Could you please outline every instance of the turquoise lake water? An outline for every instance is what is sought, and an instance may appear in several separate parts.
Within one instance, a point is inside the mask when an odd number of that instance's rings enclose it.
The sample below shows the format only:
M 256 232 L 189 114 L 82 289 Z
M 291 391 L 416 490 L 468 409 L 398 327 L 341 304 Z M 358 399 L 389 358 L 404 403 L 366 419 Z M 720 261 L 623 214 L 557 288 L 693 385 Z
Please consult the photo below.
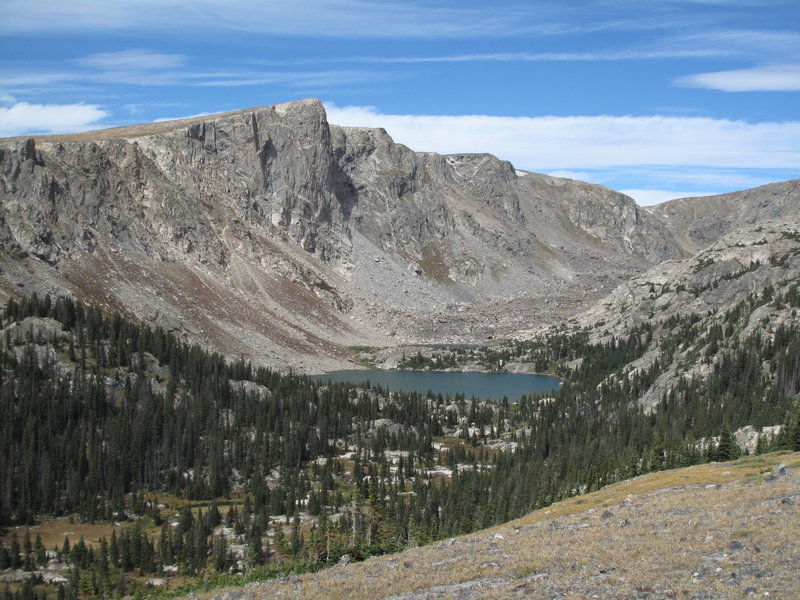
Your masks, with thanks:
M 468 399 L 475 396 L 483 400 L 497 400 L 505 396 L 512 402 L 518 401 L 522 395 L 557 390 L 561 382 L 558 378 L 542 375 L 415 371 L 376 370 L 345 370 L 315 376 L 311 378 L 321 382 L 347 382 L 358 384 L 368 381 L 373 385 L 379 386 L 390 391 L 416 392 L 424 394 L 431 390 L 434 394 L 451 395 L 462 394 Z

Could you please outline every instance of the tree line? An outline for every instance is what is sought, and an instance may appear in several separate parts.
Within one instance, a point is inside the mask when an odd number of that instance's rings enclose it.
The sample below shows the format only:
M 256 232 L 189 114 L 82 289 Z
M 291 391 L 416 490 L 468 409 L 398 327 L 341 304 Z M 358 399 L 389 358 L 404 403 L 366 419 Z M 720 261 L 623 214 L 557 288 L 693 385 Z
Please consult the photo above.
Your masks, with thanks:
M 786 424 L 780 436 L 761 449 L 800 449 L 800 406 L 797 401 L 800 348 L 799 328 L 788 321 L 768 336 L 758 330 L 734 344 L 720 342 L 741 331 L 758 306 L 799 306 L 796 288 L 753 294 L 709 327 L 693 317 L 673 318 L 656 341 L 652 323 L 600 344 L 592 344 L 584 331 L 494 352 L 501 361 L 523 352 L 560 369 L 565 382 L 557 392 L 525 397 L 517 404 L 481 402 L 473 397 L 391 393 L 347 384 L 323 385 L 294 374 L 283 374 L 183 343 L 169 333 L 69 299 L 32 296 L 7 302 L 2 317 L 0 412 L 0 526 L 30 525 L 47 516 L 69 516 L 89 523 L 134 520 L 139 524 L 85 549 L 54 548 L 78 575 L 60 592 L 65 598 L 118 596 L 131 589 L 130 574 L 162 573 L 172 565 L 185 576 L 302 564 L 320 566 L 336 562 L 345 553 L 357 559 L 476 530 L 512 519 L 557 500 L 649 471 L 735 457 L 731 432 L 742 425 Z M 644 410 L 637 400 L 679 351 L 690 360 L 709 360 L 710 372 L 704 379 L 680 377 L 653 410 Z M 15 568 L 35 566 L 42 549 L 10 540 L 0 552 L 0 562 Z M 188 503 L 206 502 L 205 513 L 182 508 L 175 525 L 165 522 L 153 494 L 170 494 Z M 657 342 L 663 356 L 646 369 L 631 371 L 628 366 Z M 377 419 L 390 419 L 395 428 L 374 427 Z

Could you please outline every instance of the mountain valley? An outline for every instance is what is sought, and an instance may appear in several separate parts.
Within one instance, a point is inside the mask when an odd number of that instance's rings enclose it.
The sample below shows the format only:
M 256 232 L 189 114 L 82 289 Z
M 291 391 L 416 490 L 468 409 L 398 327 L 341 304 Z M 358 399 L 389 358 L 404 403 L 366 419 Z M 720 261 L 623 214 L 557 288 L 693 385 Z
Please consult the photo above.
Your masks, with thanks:
M 791 567 L 800 557 L 796 535 L 800 422 L 800 179 L 712 197 L 678 199 L 650 208 L 601 186 L 524 171 L 492 156 L 419 153 L 394 142 L 385 130 L 332 126 L 320 101 L 303 100 L 236 112 L 69 135 L 1 139 L 0 144 L 0 443 L 0 600 L 166 598 L 256 581 L 250 588 L 212 594 L 224 600 L 261 597 L 468 598 L 544 597 L 675 598 L 793 597 L 798 586 Z M 545 373 L 564 379 L 559 390 L 492 402 L 462 394 L 402 393 L 372 385 L 317 383 L 304 375 L 345 368 L 370 368 Z
M 477 343 L 570 318 L 586 310 L 621 283 L 666 260 L 687 258 L 731 231 L 759 220 L 797 217 L 800 191 L 797 180 L 721 197 L 676 201 L 654 209 L 637 207 L 629 197 L 599 186 L 520 171 L 490 155 L 438 155 L 414 152 L 392 141 L 384 130 L 329 126 L 320 102 L 307 100 L 214 116 L 71 135 L 4 140 L 0 146 L 0 237 L 4 250 L 0 265 L 0 294 L 6 297 L 29 292 L 72 295 L 165 329 L 208 348 L 275 367 L 292 367 L 309 372 L 345 367 L 354 357 L 350 347 L 442 343 Z

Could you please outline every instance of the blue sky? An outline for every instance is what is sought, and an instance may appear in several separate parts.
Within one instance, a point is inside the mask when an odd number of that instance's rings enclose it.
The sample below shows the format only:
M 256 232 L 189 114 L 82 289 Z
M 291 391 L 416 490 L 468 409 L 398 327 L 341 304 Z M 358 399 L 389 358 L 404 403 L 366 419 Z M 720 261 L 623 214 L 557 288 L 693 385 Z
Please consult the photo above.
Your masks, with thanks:
M 628 192 L 642 205 L 682 196 L 727 192 L 800 176 L 800 3 L 795 0 L 641 0 L 496 2 L 331 0 L 327 1 L 213 0 L 0 0 L 0 136 L 74 131 L 226 111 L 311 97 L 324 101 L 332 124 L 382 126 L 397 140 L 420 152 L 491 152 L 522 169 L 576 178 Z

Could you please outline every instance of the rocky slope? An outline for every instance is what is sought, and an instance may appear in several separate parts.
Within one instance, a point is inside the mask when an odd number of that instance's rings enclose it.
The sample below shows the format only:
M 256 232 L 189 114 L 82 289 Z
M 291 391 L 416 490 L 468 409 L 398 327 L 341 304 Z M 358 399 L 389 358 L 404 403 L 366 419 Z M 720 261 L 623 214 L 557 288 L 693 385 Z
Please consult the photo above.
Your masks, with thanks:
M 260 363 L 318 370 L 342 365 L 352 356 L 348 346 L 443 342 L 473 342 L 569 317 L 587 308 L 622 282 L 663 260 L 682 257 L 722 233 L 691 212 L 697 203 L 674 204 L 670 209 L 644 210 L 624 195 L 602 187 L 520 171 L 492 156 L 419 154 L 393 142 L 384 130 L 329 126 L 322 105 L 313 99 L 212 116 L 73 135 L 0 140 L 0 297 L 34 291 L 71 294 L 155 324 L 231 355 L 244 355 Z M 798 211 L 797 183 L 782 188 L 747 192 L 748 220 Z M 726 209 L 739 195 L 706 203 L 703 216 Z M 762 207 L 764 194 L 783 198 Z
M 619 334 L 645 322 L 663 323 L 674 317 L 693 315 L 704 317 L 725 311 L 755 292 L 761 293 L 767 287 L 778 289 L 797 283 L 800 276 L 800 217 L 791 217 L 782 222 L 767 222 L 732 232 L 689 259 L 664 262 L 620 285 L 610 294 L 577 320 L 581 325 L 590 326 L 599 334 Z M 769 320 L 772 325 L 779 326 L 780 320 L 773 314 Z
M 796 598 L 800 590 L 795 568 L 800 552 L 795 533 L 800 525 L 796 504 L 800 499 L 800 454 L 756 456 L 733 463 L 718 463 L 640 477 L 556 505 L 500 527 L 352 565 L 338 566 L 315 574 L 262 583 L 206 596 L 218 600 L 248 600 L 258 598 L 333 598 L 411 600 L 533 597 L 538 598 L 740 598 L 747 597 Z
M 654 329 L 653 338 L 646 353 L 626 368 L 628 375 L 648 369 L 658 361 L 663 372 L 639 400 L 644 406 L 651 407 L 682 377 L 704 379 L 726 355 L 726 350 L 736 348 L 753 334 L 771 337 L 781 328 L 800 324 L 796 298 L 800 276 L 800 218 L 788 217 L 780 222 L 770 222 L 735 230 L 690 259 L 664 262 L 623 284 L 574 322 L 573 327 L 591 329 L 593 340 L 607 340 L 613 336 L 623 336 L 642 324 L 651 324 Z M 687 339 L 674 349 L 674 324 L 688 318 L 692 325 Z M 790 301 L 774 301 L 788 297 Z
M 789 355 L 769 349 L 795 337 L 800 324 L 800 217 L 788 215 L 779 221 L 765 221 L 730 232 L 691 258 L 664 261 L 620 285 L 590 309 L 565 322 L 516 333 L 515 339 L 464 351 L 456 347 L 410 347 L 382 349 L 366 356 L 384 368 L 410 367 L 405 357 L 420 355 L 412 368 L 504 371 L 534 373 L 549 370 L 568 380 L 575 380 L 585 367 L 582 355 L 554 353 L 550 344 L 565 336 L 572 340 L 586 338 L 590 347 L 613 344 L 634 337 L 641 344 L 599 387 L 632 393 L 644 409 L 653 410 L 666 395 L 689 381 L 702 387 L 721 380 L 729 381 L 750 364 L 758 364 L 747 387 L 756 414 L 768 399 L 755 388 L 779 376 L 781 392 L 792 398 L 798 391 L 794 364 L 778 367 Z M 743 444 L 754 450 L 757 437 L 753 435 Z
M 737 229 L 749 226 L 765 220 L 774 220 L 778 221 L 797 216 L 800 209 L 800 179 L 766 185 L 737 193 L 698 198 L 687 198 L 666 202 L 652 208 L 653 212 L 665 218 L 666 222 L 676 241 L 687 254 L 692 255 L 704 249 L 723 236 Z

